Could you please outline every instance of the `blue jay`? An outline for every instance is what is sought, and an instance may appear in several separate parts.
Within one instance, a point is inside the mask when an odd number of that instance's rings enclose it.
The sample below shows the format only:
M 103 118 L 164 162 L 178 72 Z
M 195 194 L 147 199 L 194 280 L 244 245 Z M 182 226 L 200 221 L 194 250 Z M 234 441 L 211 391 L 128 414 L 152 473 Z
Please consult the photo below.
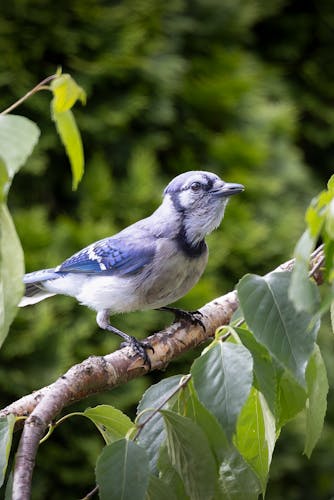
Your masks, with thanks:
M 32 304 L 57 294 L 62 294 L 74 297 L 81 303 L 97 312 L 96 320 L 99 327 L 117 334 L 150 366 L 147 349 L 153 349 L 148 343 L 142 342 L 112 326 L 109 321 L 110 315 L 138 310 L 153 309 L 170 310 L 177 313 L 178 309 L 165 307 L 184 296 L 197 282 L 205 269 L 208 258 L 208 249 L 204 237 L 220 225 L 229 197 L 244 190 L 242 184 L 226 183 L 213 173 L 202 171 L 190 171 L 179 175 L 171 181 L 165 189 L 162 203 L 152 215 L 131 225 L 112 237 L 108 237 L 93 243 L 75 254 L 56 267 L 29 273 L 24 276 L 25 294 L 20 303 L 21 307 Z

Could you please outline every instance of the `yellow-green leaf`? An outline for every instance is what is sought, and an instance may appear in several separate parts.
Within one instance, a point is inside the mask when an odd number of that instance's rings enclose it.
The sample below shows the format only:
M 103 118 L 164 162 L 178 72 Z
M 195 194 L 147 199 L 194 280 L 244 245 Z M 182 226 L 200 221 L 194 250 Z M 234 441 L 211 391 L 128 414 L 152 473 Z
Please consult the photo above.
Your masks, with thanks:
M 6 199 L 7 194 L 10 186 L 10 180 L 6 166 L 5 162 L 3 160 L 0 155 L 0 203 L 4 202 Z
M 86 101 L 86 95 L 82 87 L 77 84 L 69 74 L 63 74 L 56 78 L 52 81 L 50 86 L 54 96 L 52 103 L 54 113 L 59 113 L 67 111 L 72 108 L 76 101 L 80 100 L 84 105 Z
M 320 214 L 318 209 L 318 205 L 317 205 L 312 201 L 306 212 L 306 216 L 305 217 L 308 228 L 313 238 L 317 238 L 322 228 L 324 221 L 324 213 Z
M 326 220 L 325 225 L 328 236 L 332 239 L 334 239 L 334 198 L 333 198 L 328 205 L 326 215 Z
M 334 192 L 334 175 L 332 175 L 327 184 L 328 190 Z
M 100 405 L 93 408 L 87 408 L 83 413 L 83 415 L 90 419 L 101 433 L 107 445 L 126 436 L 128 432 L 134 425 L 127 415 L 126 415 L 116 408 L 109 405 Z
M 248 399 L 242 410 L 238 420 L 235 438 L 235 445 L 239 451 L 257 474 L 261 483 L 262 493 L 265 493 L 269 470 L 276 439 L 275 419 L 270 410 L 265 399 L 261 393 L 254 388 L 252 388 Z
M 72 172 L 72 186 L 75 191 L 84 173 L 84 158 L 83 147 L 80 133 L 71 110 L 68 110 L 60 113 L 59 112 L 53 111 L 52 115 L 55 122 L 58 133 L 65 147 L 65 149 L 70 161 Z

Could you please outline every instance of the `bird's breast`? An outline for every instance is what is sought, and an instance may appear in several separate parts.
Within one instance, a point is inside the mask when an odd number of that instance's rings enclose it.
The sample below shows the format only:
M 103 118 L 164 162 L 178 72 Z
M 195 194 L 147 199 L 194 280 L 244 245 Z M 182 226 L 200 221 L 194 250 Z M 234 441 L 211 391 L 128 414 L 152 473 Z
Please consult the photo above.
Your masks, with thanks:
M 208 258 L 208 252 L 206 246 L 199 256 L 188 256 L 177 247 L 170 241 L 162 241 L 160 244 L 162 248 L 158 247 L 155 258 L 150 268 L 145 269 L 145 281 L 143 302 L 147 305 L 142 309 L 157 308 L 172 303 L 184 296 L 199 280 L 206 266 Z

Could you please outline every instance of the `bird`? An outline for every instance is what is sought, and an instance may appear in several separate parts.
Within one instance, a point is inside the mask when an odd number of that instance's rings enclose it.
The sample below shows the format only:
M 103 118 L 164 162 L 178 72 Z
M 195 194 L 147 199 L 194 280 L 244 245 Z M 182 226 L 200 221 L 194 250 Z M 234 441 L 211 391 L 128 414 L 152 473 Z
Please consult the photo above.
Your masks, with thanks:
M 154 348 L 147 342 L 140 341 L 111 325 L 110 315 L 150 309 L 166 310 L 196 322 L 202 323 L 196 311 L 192 313 L 168 306 L 182 297 L 197 283 L 204 271 L 208 260 L 208 248 L 204 238 L 219 226 L 224 216 L 225 209 L 230 197 L 245 190 L 242 184 L 224 182 L 217 174 L 206 171 L 187 171 L 175 177 L 165 188 L 161 205 L 149 216 L 132 224 L 114 235 L 95 242 L 77 252 L 56 267 L 28 273 L 24 275 L 25 293 L 18 306 L 22 307 L 37 303 L 49 297 L 59 294 L 73 297 L 81 304 L 95 311 L 98 326 L 119 336 L 123 339 L 122 345 L 129 345 L 136 356 L 138 355 L 151 367 L 147 351 Z

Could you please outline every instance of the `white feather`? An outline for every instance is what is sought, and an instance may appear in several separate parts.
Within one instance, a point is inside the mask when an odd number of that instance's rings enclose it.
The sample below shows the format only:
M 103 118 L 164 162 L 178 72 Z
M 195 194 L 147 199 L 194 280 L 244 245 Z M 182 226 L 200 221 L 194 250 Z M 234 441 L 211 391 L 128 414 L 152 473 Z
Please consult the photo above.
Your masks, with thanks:
M 19 307 L 23 307 L 37 303 L 49 297 L 51 297 L 55 295 L 56 294 L 52 293 L 45 292 L 41 290 L 41 292 L 31 297 L 24 296 L 18 305 Z

